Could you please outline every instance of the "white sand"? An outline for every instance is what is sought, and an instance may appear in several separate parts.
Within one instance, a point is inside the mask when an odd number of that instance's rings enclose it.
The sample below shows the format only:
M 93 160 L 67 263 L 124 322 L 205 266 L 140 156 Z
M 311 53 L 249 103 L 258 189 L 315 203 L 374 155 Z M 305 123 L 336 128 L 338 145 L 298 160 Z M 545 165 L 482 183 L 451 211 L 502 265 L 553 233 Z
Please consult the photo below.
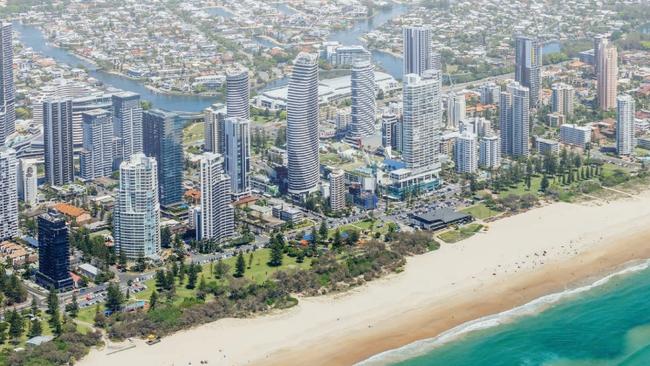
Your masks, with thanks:
M 208 360 L 210 365 L 281 364 L 351 364 L 383 350 L 405 344 L 422 337 L 434 335 L 463 321 L 529 300 L 541 293 L 533 292 L 524 297 L 527 285 L 516 282 L 525 275 L 540 274 L 546 270 L 549 276 L 565 276 L 576 279 L 572 267 L 597 258 L 589 254 L 597 250 L 613 253 L 624 249 L 625 237 L 631 233 L 640 233 L 650 227 L 650 192 L 605 204 L 588 203 L 582 204 L 557 203 L 491 223 L 488 231 L 456 244 L 445 245 L 438 251 L 410 258 L 404 272 L 372 282 L 360 288 L 338 295 L 301 299 L 298 306 L 288 310 L 252 319 L 224 319 L 167 337 L 156 345 L 148 346 L 140 340 L 135 340 L 136 347 L 108 355 L 117 345 L 94 351 L 78 364 L 95 366 L 158 365 L 199 365 L 201 360 Z M 473 308 L 452 308 L 457 303 L 480 305 L 484 299 L 487 304 L 485 309 L 475 312 Z M 645 256 L 645 252 L 639 251 L 619 260 Z M 440 311 L 435 320 L 422 314 Z M 605 263 L 600 268 L 607 268 L 621 263 Z M 492 293 L 503 298 L 483 297 Z M 437 324 L 443 313 L 445 324 Z M 510 288 L 513 283 L 518 283 L 519 289 Z M 424 328 L 414 332 L 413 326 Z M 602 253 L 596 257 L 603 261 Z M 582 278 L 589 274 L 582 271 Z M 571 266 L 565 266 L 569 258 Z

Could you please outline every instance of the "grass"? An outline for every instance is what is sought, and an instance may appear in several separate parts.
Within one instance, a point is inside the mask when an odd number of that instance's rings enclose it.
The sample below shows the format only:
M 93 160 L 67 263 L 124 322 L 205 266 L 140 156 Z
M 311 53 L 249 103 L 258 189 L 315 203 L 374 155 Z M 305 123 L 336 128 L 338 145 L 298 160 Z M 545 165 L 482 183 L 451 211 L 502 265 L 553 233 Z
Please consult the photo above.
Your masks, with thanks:
M 189 146 L 194 144 L 199 141 L 204 140 L 205 136 L 204 135 L 204 125 L 202 122 L 198 122 L 189 125 L 183 129 L 183 146 Z
M 374 223 L 370 220 L 365 220 L 359 221 L 338 227 L 341 233 L 343 233 L 352 230 L 356 230 L 361 232 L 368 231 L 372 234 L 378 232 L 383 235 L 388 232 L 388 223 L 377 220 Z M 333 238 L 335 232 L 337 228 L 329 229 L 329 238 Z
M 537 176 L 531 176 L 531 187 L 529 191 L 524 181 L 512 186 L 505 190 L 499 193 L 499 198 L 504 198 L 511 194 L 522 195 L 527 193 L 531 193 L 535 194 L 539 192 L 541 184 L 542 177 L 541 175 Z
M 447 243 L 455 243 L 463 240 L 468 238 L 472 236 L 483 228 L 483 225 L 475 223 L 472 223 L 453 230 L 447 231 L 437 236 L 442 240 Z
M 493 210 L 488 207 L 482 203 L 462 209 L 461 212 L 467 213 L 478 219 L 483 220 L 490 218 L 499 214 L 499 211 Z

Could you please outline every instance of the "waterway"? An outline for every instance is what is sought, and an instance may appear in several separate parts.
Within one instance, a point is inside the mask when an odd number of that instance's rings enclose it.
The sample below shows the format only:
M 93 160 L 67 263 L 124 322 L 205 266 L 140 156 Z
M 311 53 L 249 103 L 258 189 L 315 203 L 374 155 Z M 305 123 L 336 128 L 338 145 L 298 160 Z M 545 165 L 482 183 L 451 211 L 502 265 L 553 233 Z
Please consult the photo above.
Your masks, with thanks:
M 16 22 L 13 27 L 19 34 L 19 38 L 22 44 L 45 56 L 49 57 L 60 63 L 66 64 L 72 67 L 82 67 L 88 70 L 89 75 L 106 85 L 123 90 L 134 92 L 140 94 L 141 98 L 151 102 L 156 107 L 174 111 L 191 112 L 197 112 L 216 102 L 218 98 L 212 97 L 185 95 L 177 95 L 157 93 L 147 88 L 139 81 L 118 75 L 99 70 L 97 66 L 83 59 L 76 56 L 67 50 L 53 46 L 48 43 L 40 29 L 34 26 L 24 25 Z

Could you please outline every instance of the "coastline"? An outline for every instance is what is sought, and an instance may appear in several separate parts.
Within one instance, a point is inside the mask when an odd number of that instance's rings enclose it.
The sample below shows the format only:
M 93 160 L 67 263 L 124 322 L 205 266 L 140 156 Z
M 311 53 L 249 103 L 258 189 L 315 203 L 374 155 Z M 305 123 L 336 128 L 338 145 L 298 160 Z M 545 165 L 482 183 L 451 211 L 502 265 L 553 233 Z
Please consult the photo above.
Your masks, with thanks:
M 280 365 L 309 364 L 348 365 L 363 361 L 374 355 L 422 340 L 433 338 L 448 330 L 473 320 L 520 306 L 546 295 L 589 283 L 617 270 L 635 260 L 650 258 L 650 244 L 646 239 L 650 233 L 650 191 L 636 196 L 606 203 L 595 201 L 576 204 L 556 203 L 490 223 L 490 230 L 456 244 L 447 244 L 437 251 L 409 258 L 405 271 L 373 282 L 345 293 L 313 298 L 302 298 L 297 306 L 289 310 L 249 319 L 225 319 L 166 337 L 158 345 L 146 346 L 143 341 L 135 340 L 136 347 L 109 355 L 107 350 L 114 350 L 121 345 L 111 344 L 102 351 L 94 350 L 80 365 L 140 364 L 150 362 L 162 365 L 183 364 L 205 360 L 218 364 L 259 364 Z

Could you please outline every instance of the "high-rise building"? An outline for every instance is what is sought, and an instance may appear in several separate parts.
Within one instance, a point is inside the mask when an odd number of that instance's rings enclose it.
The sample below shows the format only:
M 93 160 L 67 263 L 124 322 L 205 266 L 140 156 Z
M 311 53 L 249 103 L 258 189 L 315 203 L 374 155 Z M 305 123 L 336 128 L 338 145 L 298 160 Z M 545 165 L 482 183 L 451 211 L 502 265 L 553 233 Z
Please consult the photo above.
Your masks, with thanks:
M 563 115 L 566 117 L 572 117 L 574 110 L 574 104 L 575 92 L 573 86 L 563 83 L 554 83 L 552 87 L 551 108 L 553 113 L 558 113 Z
M 485 105 L 492 104 L 498 104 L 500 96 L 501 91 L 501 87 L 493 82 L 483 84 L 480 88 L 480 102 Z
M 7 136 L 11 135 L 15 130 L 15 89 L 13 75 L 13 54 L 12 31 L 12 24 L 8 22 L 3 22 L 0 26 L 0 145 L 5 143 Z
M 508 85 L 507 90 L 501 93 L 500 104 L 500 114 L 499 123 L 501 142 L 501 154 L 516 157 L 529 156 L 529 112 L 529 89 L 515 82 Z
M 144 152 L 146 156 L 155 158 L 157 163 L 160 204 L 165 207 L 175 205 L 182 202 L 183 191 L 182 186 L 184 156 L 183 158 L 182 139 L 182 131 L 183 123 L 178 114 L 158 109 L 153 109 L 143 112 L 143 140 Z
M 403 28 L 403 75 L 414 74 L 421 75 L 426 70 L 433 69 L 434 67 L 432 58 L 433 54 L 432 41 L 432 28 L 424 26 L 411 26 Z
M 123 161 L 120 166 L 119 187 L 113 216 L 114 228 L 113 233 L 116 251 L 119 254 L 123 253 L 128 259 L 137 259 L 141 257 L 155 258 L 160 254 L 161 248 L 160 225 L 160 210 L 158 192 L 157 164 L 155 159 L 147 157 L 141 153 L 134 153 L 128 161 Z
M 234 210 L 231 204 L 230 179 L 223 169 L 224 162 L 223 157 L 219 154 L 207 152 L 202 155 L 200 162 L 201 207 L 201 214 L 200 227 L 201 239 L 213 240 L 219 242 L 223 241 L 230 238 L 234 235 Z
M 543 44 L 540 40 L 524 36 L 517 36 L 515 42 L 515 80 L 525 87 L 529 88 L 529 107 L 535 107 L 538 105 L 541 93 L 542 79 L 542 48 Z
M 465 93 L 461 92 L 449 94 L 448 98 L 447 111 L 447 128 L 458 128 L 459 122 L 465 120 L 466 116 L 466 106 Z
M 294 61 L 293 70 L 288 88 L 287 113 L 287 139 L 289 194 L 304 196 L 309 193 L 317 191 L 320 178 L 319 147 L 319 113 L 318 90 L 318 61 L 315 55 L 304 53 L 300 53 Z
M 592 130 L 591 126 L 580 126 L 573 124 L 564 124 L 560 126 L 560 140 L 563 144 L 576 146 L 581 148 L 585 148 L 587 144 L 591 141 Z
M 495 169 L 499 167 L 501 162 L 501 152 L 500 141 L 499 137 L 494 135 L 489 135 L 481 138 L 479 148 L 479 166 L 485 169 Z
M 52 211 L 38 216 L 39 269 L 35 277 L 37 283 L 46 288 L 65 289 L 72 287 L 73 283 L 69 270 L 70 265 L 69 254 L 69 250 L 68 229 L 63 216 L 56 212 Z
M 396 130 L 399 126 L 398 120 L 396 115 L 392 113 L 388 112 L 382 115 L 382 145 L 385 149 L 390 147 L 393 151 L 398 149 L 398 141 L 397 143 L 398 134 Z
M 36 204 L 38 200 L 37 167 L 36 161 L 32 159 L 19 159 L 17 178 L 18 182 L 18 194 L 20 199 L 28 205 L 32 205 Z
M 476 135 L 479 138 L 490 134 L 492 129 L 490 121 L 484 118 L 480 117 L 475 117 L 466 119 L 459 124 L 459 132 L 462 133 L 466 131 Z
M 134 154 L 143 152 L 142 119 L 142 110 L 139 94 L 128 92 L 121 92 L 112 95 L 113 127 L 113 133 L 115 141 L 114 161 L 113 168 L 118 169 L 121 162 L 130 160 L 131 156 Z
M 15 150 L 2 146 L 0 149 L 0 240 L 10 239 L 18 235 L 18 208 L 17 185 L 17 163 Z
M 635 143 L 634 145 L 635 125 L 635 100 L 629 95 L 622 95 L 617 98 L 617 113 L 616 136 L 616 146 L 618 155 L 631 155 L 634 151 Z
M 351 122 L 348 127 L 348 133 L 347 138 L 351 141 L 357 141 L 362 138 L 374 134 L 375 130 L 375 120 L 376 114 L 375 93 L 376 87 L 373 66 L 369 61 L 358 61 L 353 64 L 351 78 Z
M 617 105 L 616 101 L 618 80 L 618 55 L 616 46 L 610 44 L 604 39 L 598 52 L 599 56 L 597 67 L 598 72 L 597 77 L 597 89 L 598 105 L 600 109 L 604 111 L 612 109 Z
M 231 118 L 234 117 L 250 120 L 250 109 L 249 105 L 250 97 L 249 74 L 249 69 L 242 67 L 231 69 L 226 71 L 226 103 L 227 117 Z
M 251 191 L 250 180 L 250 121 L 246 119 L 235 117 L 228 117 L 225 121 L 225 142 L 224 155 L 225 161 L 224 168 L 231 181 L 231 193 L 235 199 L 250 195 Z
M 457 138 L 455 146 L 455 162 L 456 172 L 461 173 L 475 173 L 478 169 L 478 153 L 477 136 L 467 131 L 465 131 Z
M 609 40 L 608 36 L 603 34 L 599 34 L 594 37 L 594 50 L 593 48 L 594 54 L 594 71 L 596 76 L 599 75 L 600 69 L 600 60 L 601 54 L 604 49 L 608 44 Z
M 72 98 L 72 131 L 73 145 L 76 153 L 82 149 L 83 145 L 83 114 L 92 110 L 102 109 L 108 112 L 112 112 L 112 95 L 102 92 L 94 92 L 88 95 L 78 96 L 80 94 L 76 91 L 71 91 L 61 87 L 62 88 L 57 88 L 55 93 L 58 98 Z
M 421 76 L 410 74 L 404 76 L 403 99 L 402 144 L 402 158 L 407 168 L 415 170 L 436 170 L 440 168 L 439 145 L 442 132 L 441 89 L 440 71 L 434 70 L 426 70 Z
M 330 207 L 333 212 L 344 210 L 346 206 L 345 177 L 345 172 L 342 170 L 336 170 L 331 172 L 329 176 L 330 184 Z
M 226 115 L 226 108 L 221 104 L 214 104 L 204 110 L 204 126 L 205 144 L 204 148 L 206 152 L 223 153 L 224 139 L 224 126 Z
M 109 176 L 112 172 L 113 158 L 113 131 L 112 116 L 111 112 L 100 109 L 84 112 L 83 117 L 83 147 L 80 158 L 80 174 L 83 179 L 88 180 L 92 180 L 101 177 Z
M 43 126 L 45 173 L 46 181 L 53 186 L 61 186 L 70 183 L 74 180 L 72 121 L 72 101 L 69 99 L 60 99 L 54 98 L 43 101 Z

